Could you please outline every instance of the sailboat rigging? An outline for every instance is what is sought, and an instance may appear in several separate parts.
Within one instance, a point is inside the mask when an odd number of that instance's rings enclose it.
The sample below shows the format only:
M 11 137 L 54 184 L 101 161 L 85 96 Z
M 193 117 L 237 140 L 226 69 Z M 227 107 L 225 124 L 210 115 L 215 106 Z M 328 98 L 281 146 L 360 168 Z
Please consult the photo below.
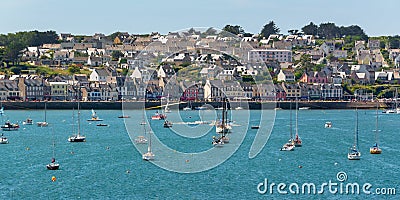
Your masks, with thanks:
M 227 107 L 225 98 L 223 99 L 222 112 L 222 117 L 220 122 L 218 123 L 216 123 L 216 132 L 220 134 L 221 134 L 220 137 L 213 136 L 213 140 L 212 142 L 213 146 L 220 147 L 222 147 L 225 143 L 229 143 L 229 138 L 225 135 L 231 130 L 227 127 L 231 127 L 227 125 Z
M 378 137 L 379 133 L 380 129 L 379 131 L 378 124 L 378 104 L 377 102 L 376 115 L 376 127 L 374 131 L 375 131 L 375 143 L 370 149 L 370 153 L 373 154 L 381 154 L 383 149 L 379 148 L 378 142 L 379 143 Z
M 86 141 L 86 137 L 82 135 L 81 136 L 80 129 L 80 108 L 79 99 L 78 102 L 78 127 L 77 134 L 75 134 L 69 137 L 68 140 L 70 142 L 84 142 Z
M 360 160 L 361 153 L 359 152 L 358 147 L 358 112 L 356 108 L 356 116 L 355 131 L 355 135 L 354 142 L 353 146 L 349 149 L 348 158 L 350 160 Z
M 47 104 L 45 101 L 44 106 L 44 121 L 42 122 L 37 122 L 37 126 L 40 127 L 46 127 L 48 126 L 47 119 Z
M 149 141 L 144 137 L 146 136 L 141 135 L 140 135 L 135 139 L 135 143 L 138 144 L 145 144 Z M 139 124 L 143 126 L 143 131 L 144 135 L 146 135 L 146 124 L 147 124 L 144 117 L 144 109 L 143 107 L 142 122 Z
M 298 108 L 299 110 L 298 105 L 298 101 L 296 97 L 296 120 L 295 124 L 296 132 L 294 142 L 295 147 L 301 147 L 302 145 L 302 141 L 298 134 Z
M 52 131 L 53 133 L 52 135 L 53 139 L 52 150 L 53 148 L 52 158 L 51 163 L 47 164 L 46 166 L 48 170 L 58 170 L 60 165 L 58 165 L 60 164 L 56 162 L 55 157 L 55 143 L 54 136 L 54 131 Z
M 280 150 L 283 151 L 293 151 L 295 146 L 295 145 L 292 133 L 292 102 L 290 102 L 290 115 L 289 119 L 290 123 L 289 125 L 290 129 L 290 137 L 288 142 L 284 144 Z
M 146 161 L 149 161 L 154 160 L 155 155 L 152 151 L 151 146 L 152 142 L 151 144 L 151 131 L 149 131 L 149 137 L 148 148 L 147 152 L 142 155 L 142 159 Z

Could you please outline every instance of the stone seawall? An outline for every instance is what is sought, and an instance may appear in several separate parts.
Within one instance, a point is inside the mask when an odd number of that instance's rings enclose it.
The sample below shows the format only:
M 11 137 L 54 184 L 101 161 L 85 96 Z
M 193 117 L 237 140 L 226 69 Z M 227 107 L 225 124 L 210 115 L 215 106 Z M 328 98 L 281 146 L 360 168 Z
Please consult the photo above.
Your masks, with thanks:
M 299 108 L 304 107 L 308 107 L 311 109 L 356 109 L 354 108 L 363 109 L 375 109 L 378 103 L 374 102 L 359 102 L 337 101 L 300 101 L 298 104 Z M 44 109 L 46 103 L 47 109 L 68 109 L 77 108 L 78 102 L 62 102 L 58 101 L 42 102 L 18 102 L 4 101 L 0 104 L 7 110 Z M 80 102 L 80 109 L 110 110 L 133 109 L 139 109 L 143 108 L 144 102 L 137 101 L 135 102 L 110 102 L 101 101 L 97 102 Z M 275 108 L 288 109 L 290 108 L 290 101 L 280 101 L 278 102 L 229 102 L 228 107 L 233 109 L 239 107 L 253 109 L 271 109 Z M 222 102 L 194 102 L 190 106 L 193 108 L 205 105 L 210 108 L 214 107 L 215 108 L 222 107 Z M 170 102 L 170 109 L 181 109 L 190 105 L 185 102 Z M 146 102 L 145 104 L 147 109 L 161 109 L 160 102 Z M 391 106 L 384 103 L 379 103 L 379 108 L 386 108 Z M 292 108 L 295 108 L 295 102 L 292 102 Z

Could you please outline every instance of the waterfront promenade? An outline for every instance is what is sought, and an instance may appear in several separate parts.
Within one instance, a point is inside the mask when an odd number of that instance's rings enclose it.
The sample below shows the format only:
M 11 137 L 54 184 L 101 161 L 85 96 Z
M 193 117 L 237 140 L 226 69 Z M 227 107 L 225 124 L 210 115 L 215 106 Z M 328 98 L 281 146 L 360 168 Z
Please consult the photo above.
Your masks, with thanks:
M 153 101 L 155 102 L 133 101 L 126 102 L 116 101 L 112 102 L 108 101 L 88 101 L 86 102 L 80 102 L 80 108 L 83 109 L 110 110 L 133 109 L 142 109 L 145 102 L 146 109 L 161 109 L 161 102 Z M 356 109 L 354 108 L 363 109 L 375 109 L 378 103 L 367 101 L 369 102 L 337 101 L 299 101 L 298 106 L 300 107 L 307 107 L 311 109 Z M 5 110 L 9 110 L 44 109 L 46 103 L 47 109 L 70 109 L 77 108 L 77 102 L 65 101 L 31 102 L 13 101 L 2 101 L 1 104 Z M 243 107 L 245 109 L 272 109 L 277 108 L 286 109 L 290 109 L 290 101 L 276 101 L 278 102 L 270 101 L 256 102 L 252 101 L 248 102 L 230 101 L 228 107 L 231 108 L 235 108 L 239 106 Z M 207 104 L 211 108 L 217 108 L 221 106 L 221 102 L 191 102 L 192 109 L 193 108 Z M 169 104 L 171 109 L 181 109 L 189 105 L 187 102 L 175 102 L 171 101 Z M 391 107 L 391 103 L 379 102 L 378 105 L 380 109 Z M 292 101 L 293 105 L 294 107 L 294 101 Z

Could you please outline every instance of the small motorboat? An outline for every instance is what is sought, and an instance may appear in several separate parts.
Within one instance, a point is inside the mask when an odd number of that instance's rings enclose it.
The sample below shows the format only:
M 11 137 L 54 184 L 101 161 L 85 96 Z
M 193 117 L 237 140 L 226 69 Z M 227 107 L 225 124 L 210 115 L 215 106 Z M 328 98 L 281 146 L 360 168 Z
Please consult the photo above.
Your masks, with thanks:
M 33 120 L 29 118 L 27 118 L 24 122 L 23 120 L 23 125 L 33 125 Z
M 325 128 L 331 128 L 332 126 L 332 122 L 326 122 L 325 124 Z
M 109 126 L 106 124 L 98 124 L 95 126 Z
M 259 129 L 260 127 L 256 125 L 254 125 L 250 127 L 252 128 L 250 129 Z
M 156 112 L 155 115 L 154 115 L 150 118 L 153 120 L 162 120 L 166 119 L 166 115 L 165 114 Z
M 0 140 L 0 144 L 8 144 L 8 140 L 7 137 L 5 137 L 2 133 Z
M 126 115 L 121 115 L 123 116 L 118 116 L 118 118 L 130 118 L 130 116 Z
M 1 126 L 1 129 L 4 131 L 15 131 L 19 129 L 20 127 L 18 124 L 12 123 L 10 121 L 6 121 L 8 122 L 5 122 L 5 124 Z
M 172 127 L 172 123 L 166 120 L 165 121 L 163 125 L 164 128 L 168 128 Z

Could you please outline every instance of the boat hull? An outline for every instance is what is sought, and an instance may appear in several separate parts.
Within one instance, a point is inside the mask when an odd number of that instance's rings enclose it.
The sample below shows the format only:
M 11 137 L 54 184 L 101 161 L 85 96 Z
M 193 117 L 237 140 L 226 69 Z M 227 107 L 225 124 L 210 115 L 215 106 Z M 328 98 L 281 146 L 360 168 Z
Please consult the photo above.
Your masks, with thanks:
M 80 137 L 74 136 L 70 137 L 68 139 L 69 142 L 86 142 L 86 138 L 84 137 L 78 136 Z
M 362 156 L 358 153 L 349 153 L 348 155 L 348 159 L 351 160 L 360 160 L 360 156 Z
M 46 168 L 49 170 L 58 170 L 59 168 L 59 164 L 57 163 L 51 163 L 47 165 L 46 164 Z
M 47 127 L 48 125 L 48 123 L 46 122 L 37 122 L 37 126 L 40 127 Z
M 8 139 L 6 138 L 1 138 L 0 140 L 0 144 L 8 144 Z
M 143 153 L 142 158 L 143 160 L 148 161 L 154 160 L 155 155 L 151 152 L 148 152 L 144 154 Z
M 370 153 L 373 154 L 381 154 L 382 152 L 383 151 L 379 148 L 373 147 L 374 148 L 370 148 Z

